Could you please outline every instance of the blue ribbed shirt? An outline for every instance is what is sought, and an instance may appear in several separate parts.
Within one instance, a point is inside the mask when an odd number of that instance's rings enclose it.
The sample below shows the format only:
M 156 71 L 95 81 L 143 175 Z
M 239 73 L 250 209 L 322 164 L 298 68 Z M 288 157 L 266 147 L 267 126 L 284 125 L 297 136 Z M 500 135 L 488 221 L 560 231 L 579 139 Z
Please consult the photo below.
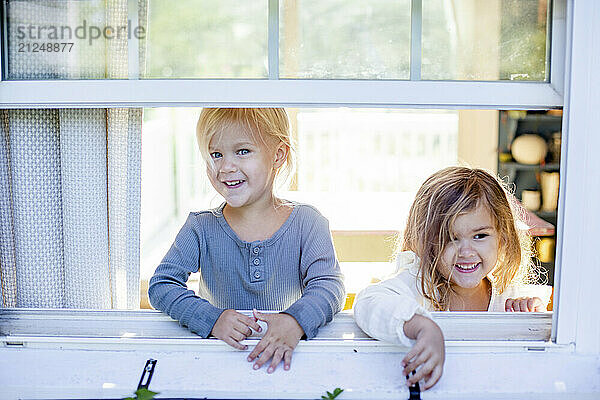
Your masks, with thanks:
M 311 206 L 292 202 L 293 210 L 288 218 L 272 237 L 262 241 L 246 242 L 238 238 L 223 216 L 224 204 L 216 209 L 190 213 L 171 247 L 156 270 L 149 284 L 149 298 L 153 307 L 166 313 L 202 337 L 208 337 L 217 319 L 225 309 L 249 310 L 253 309 L 282 311 L 293 316 L 302 328 L 309 339 L 315 336 L 319 328 L 332 320 L 334 314 L 341 310 L 345 299 L 343 279 L 334 249 L 327 219 Z M 185 285 L 192 272 L 200 272 L 198 297 Z

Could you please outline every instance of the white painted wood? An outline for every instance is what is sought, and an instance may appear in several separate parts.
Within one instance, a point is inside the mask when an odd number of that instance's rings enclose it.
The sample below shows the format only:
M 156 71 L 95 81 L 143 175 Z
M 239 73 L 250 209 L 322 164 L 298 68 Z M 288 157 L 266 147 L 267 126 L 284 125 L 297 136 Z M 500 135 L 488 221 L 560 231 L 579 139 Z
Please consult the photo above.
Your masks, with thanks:
M 5 64 L 4 60 L 5 56 L 5 50 L 7 47 L 5 37 L 6 39 L 6 24 L 3 23 L 3 21 L 0 21 L 0 85 L 5 77 Z M 2 2 L 0 5 L 0 17 L 4 18 L 6 5 L 6 2 Z
M 279 18 L 279 0 L 269 0 L 268 5 L 268 73 L 269 79 L 274 80 L 279 79 L 279 47 L 280 43 L 279 38 L 280 25 Z
M 140 60 L 139 39 L 136 38 L 135 35 L 131 35 L 132 37 L 128 39 L 127 43 L 128 49 L 128 75 L 129 79 L 135 80 L 140 78 Z M 128 0 L 128 18 L 131 22 L 132 30 L 139 26 L 139 6 L 137 0 Z
M 0 21 L 0 83 L 7 78 L 8 62 L 7 63 L 6 58 L 8 51 L 8 39 L 7 24 L 3 22 L 7 15 L 7 2 L 3 2 L 0 6 L 0 16 L 2 17 L 2 21 Z
M 0 81 L 0 108 L 94 107 L 146 107 L 169 106 L 327 106 L 374 107 L 522 109 L 539 109 L 561 107 L 563 103 L 562 96 L 548 83 L 523 82 L 418 81 L 298 80 L 68 80 L 64 81 Z
M 556 305 L 554 306 L 552 338 L 554 342 L 563 344 L 574 343 L 576 324 L 573 313 L 568 312 L 570 304 L 568 298 L 573 299 L 574 295 L 568 296 L 567 292 L 569 284 L 563 285 L 561 279 L 563 275 L 563 255 L 564 243 L 563 239 L 565 211 L 565 198 L 567 190 L 567 161 L 569 157 L 567 145 L 571 134 L 569 128 L 569 110 L 570 94 L 573 20 L 573 2 L 568 0 L 566 14 L 565 31 L 565 93 L 564 97 L 566 104 L 563 111 L 561 142 L 561 151 L 560 170 L 563 171 L 560 177 L 557 213 L 556 236 L 555 265 L 555 272 L 553 300 Z M 559 327 L 558 318 L 564 309 L 563 321 Z M 566 283 L 570 277 L 564 277 Z M 559 300 L 562 296 L 562 308 Z M 577 212 L 573 208 L 570 213 Z M 567 254 L 575 249 L 567 250 Z
M 249 398 L 315 398 L 337 387 L 345 388 L 345 399 L 384 399 L 408 397 L 400 371 L 400 360 L 409 349 L 368 338 L 356 326 L 349 311 L 341 313 L 313 340 L 300 342 L 294 353 L 291 372 L 279 369 L 272 375 L 253 370 L 245 358 L 249 351 L 241 352 L 216 339 L 200 339 L 158 311 L 37 310 L 33 309 L 0 309 L 0 385 L 6 398 L 121 398 L 133 392 L 146 359 L 154 358 L 159 361 L 150 388 L 170 397 Z M 553 344 L 549 340 L 551 317 L 547 314 L 439 313 L 432 315 L 446 335 L 446 372 L 441 382 L 422 398 L 478 398 L 483 391 L 494 392 L 501 398 L 524 394 L 541 398 L 552 394 L 564 399 L 567 394 L 594 395 L 598 387 L 590 373 L 577 373 L 577 368 L 593 371 L 598 358 L 574 355 L 572 347 Z M 493 379 L 499 373 L 503 378 L 517 372 L 517 381 L 527 372 L 536 385 L 508 386 Z M 557 391 L 553 379 L 574 366 Z M 252 338 L 245 341 L 251 350 L 260 338 Z M 476 383 L 470 382 L 473 371 L 477 371 Z M 517 363 L 517 369 L 508 366 L 507 360 Z M 478 334 L 487 340 L 472 340 Z M 526 339 L 517 339 L 517 332 Z
M 600 27 L 597 22 L 600 18 L 600 1 L 578 1 L 572 3 L 572 36 L 569 42 L 572 56 L 567 69 L 569 78 L 566 84 L 566 96 L 563 131 L 567 133 L 563 146 L 561 171 L 566 171 L 561 178 L 560 208 L 558 232 L 559 241 L 557 259 L 559 264 L 557 294 L 556 343 L 576 342 L 577 352 L 600 354 L 600 310 L 598 306 L 598 286 L 600 282 L 600 262 L 597 254 L 598 244 L 597 230 L 600 225 L 600 168 L 598 162 L 600 115 Z
M 0 309 L 0 385 L 3 398 L 123 398 L 134 391 L 146 359 L 153 358 L 159 360 L 149 389 L 161 392 L 161 396 L 195 398 L 277 398 L 314 399 L 338 386 L 345 389 L 342 399 L 376 399 L 409 398 L 399 364 L 408 348 L 381 342 L 368 338 L 357 328 L 348 312 L 339 314 L 327 329 L 322 329 L 317 339 L 300 342 L 294 353 L 291 371 L 284 371 L 280 368 L 273 374 L 253 370 L 245 358 L 260 338 L 248 339 L 249 351 L 238 351 L 216 339 L 200 339 L 163 314 L 155 311 L 116 311 Z M 572 347 L 556 345 L 546 340 L 534 339 L 539 334 L 532 332 L 531 340 L 506 340 L 506 330 L 518 327 L 524 332 L 543 325 L 548 337 L 551 317 L 546 314 L 504 314 L 507 318 L 487 313 L 434 313 L 434 318 L 447 335 L 463 340 L 447 340 L 445 374 L 440 382 L 421 398 L 444 399 L 476 399 L 486 392 L 486 398 L 568 399 L 576 394 L 578 398 L 592 398 L 600 394 L 600 358 L 575 354 Z M 466 340 L 482 327 L 486 336 L 497 330 L 498 340 Z
M 202 344 L 190 345 L 175 351 L 162 347 L 138 346 L 136 350 L 116 351 L 97 349 L 78 350 L 67 348 L 51 349 L 0 347 L 0 384 L 3 398 L 62 398 L 122 398 L 134 392 L 146 359 L 153 358 L 158 360 L 150 389 L 161 393 L 161 397 L 196 398 L 302 398 L 315 399 L 337 387 L 346 389 L 340 399 L 408 399 L 400 364 L 405 350 L 398 347 L 392 351 L 379 351 L 360 342 L 341 343 L 334 352 L 329 342 L 326 347 L 305 342 L 299 344 L 294 353 L 291 371 L 283 371 L 280 367 L 272 374 L 267 374 L 264 369 L 254 371 L 246 360 L 248 351 L 227 350 L 223 344 L 211 348 Z M 600 394 L 600 362 L 597 357 L 552 351 L 474 352 L 453 351 L 449 345 L 443 377 L 433 389 L 422 394 L 423 399 L 577 399 L 596 399 Z
M 56 349 L 118 351 L 158 350 L 164 352 L 191 351 L 199 353 L 206 352 L 233 352 L 238 351 L 216 338 L 202 339 L 197 336 L 189 337 L 172 337 L 154 338 L 129 336 L 119 337 L 57 336 L 16 336 L 0 336 L 0 347 L 12 348 L 49 350 Z M 574 348 L 570 346 L 564 346 L 542 341 L 537 342 L 527 341 L 457 340 L 445 342 L 446 346 L 446 353 L 474 354 L 497 353 L 520 353 L 539 352 L 571 354 Z M 322 353 L 337 353 L 352 352 L 359 347 L 365 352 L 407 353 L 409 347 L 382 342 L 371 338 L 345 339 L 329 339 L 325 338 L 299 342 L 300 348 Z M 251 347 L 255 346 L 260 338 L 255 337 L 247 339 L 241 342 Z
M 566 53 L 567 27 L 566 19 L 567 17 L 567 0 L 554 0 L 552 3 L 552 16 L 550 51 L 550 82 L 557 92 L 562 95 L 564 94 L 565 72 Z
M 198 339 L 198 337 L 164 314 L 157 311 L 122 311 L 68 310 L 14 309 L 0 309 L 0 340 L 10 340 L 14 337 L 47 337 L 126 338 L 161 338 L 165 339 L 182 338 L 191 338 Z M 446 341 L 525 341 L 538 344 L 549 340 L 551 329 L 551 313 L 517 314 L 477 312 L 435 312 L 433 318 L 443 330 Z M 369 339 L 367 335 L 356 325 L 350 312 L 338 313 L 331 323 L 320 329 L 317 339 L 324 340 L 344 339 L 349 340 Z
M 422 23 L 423 19 L 422 12 L 422 0 L 411 0 L 411 15 L 410 19 L 411 23 L 411 35 L 410 37 L 411 41 L 410 48 L 410 81 L 418 81 L 421 79 L 422 45 Z

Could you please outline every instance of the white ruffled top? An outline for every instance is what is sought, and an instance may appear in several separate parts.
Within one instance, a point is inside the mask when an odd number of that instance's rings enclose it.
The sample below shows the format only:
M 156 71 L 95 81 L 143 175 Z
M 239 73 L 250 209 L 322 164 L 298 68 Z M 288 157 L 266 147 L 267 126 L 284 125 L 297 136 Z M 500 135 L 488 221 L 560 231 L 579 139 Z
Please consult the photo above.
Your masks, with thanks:
M 430 301 L 424 297 L 420 289 L 419 266 L 419 260 L 415 253 L 410 251 L 404 251 L 397 256 L 395 273 L 389 278 L 363 289 L 356 297 L 354 308 L 354 318 L 359 327 L 370 336 L 383 341 L 411 346 L 414 341 L 406 337 L 403 330 L 404 322 L 409 321 L 416 313 L 431 318 L 431 313 L 434 309 Z M 509 285 L 500 295 L 494 286 L 487 312 L 505 312 L 505 303 L 508 298 L 529 297 L 540 297 L 546 306 L 549 302 L 553 287 L 544 285 Z

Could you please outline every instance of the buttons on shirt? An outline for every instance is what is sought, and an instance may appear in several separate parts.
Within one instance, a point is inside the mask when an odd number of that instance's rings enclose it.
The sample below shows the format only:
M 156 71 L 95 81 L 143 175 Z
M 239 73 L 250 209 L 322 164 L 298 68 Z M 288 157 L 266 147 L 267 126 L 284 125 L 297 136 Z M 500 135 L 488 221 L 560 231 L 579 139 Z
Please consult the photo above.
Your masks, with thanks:
M 265 278 L 265 274 L 264 270 L 260 267 L 255 267 L 251 266 L 250 273 L 250 281 L 254 283 L 263 282 Z
M 263 282 L 265 278 L 264 261 L 260 254 L 262 251 L 262 246 L 256 246 L 252 247 L 252 244 L 249 249 L 250 251 L 249 265 L 249 269 L 250 281 L 254 283 Z

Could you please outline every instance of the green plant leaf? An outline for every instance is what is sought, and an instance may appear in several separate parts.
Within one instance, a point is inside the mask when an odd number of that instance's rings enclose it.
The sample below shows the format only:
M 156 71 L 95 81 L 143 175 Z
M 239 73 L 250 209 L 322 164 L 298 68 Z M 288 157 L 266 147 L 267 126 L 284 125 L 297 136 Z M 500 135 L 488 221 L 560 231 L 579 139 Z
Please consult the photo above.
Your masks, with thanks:
M 135 400 L 152 400 L 158 392 L 154 392 L 144 388 L 143 388 L 136 390 L 135 394 L 136 394 Z
M 321 396 L 321 400 L 333 400 L 343 392 L 343 389 L 339 388 L 336 388 L 332 393 L 328 391 L 326 392 L 327 396 Z

